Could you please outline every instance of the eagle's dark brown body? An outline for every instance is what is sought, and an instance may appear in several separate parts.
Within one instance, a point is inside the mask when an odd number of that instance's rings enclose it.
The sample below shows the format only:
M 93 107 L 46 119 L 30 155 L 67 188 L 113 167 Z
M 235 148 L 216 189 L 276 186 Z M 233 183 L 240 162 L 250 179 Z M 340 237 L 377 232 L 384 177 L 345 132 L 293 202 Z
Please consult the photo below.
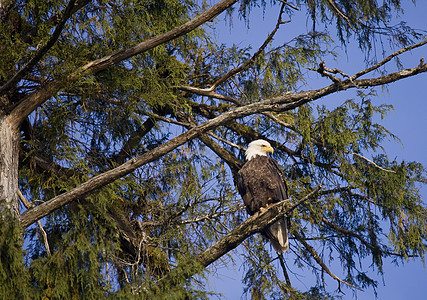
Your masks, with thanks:
M 261 207 L 265 207 L 269 204 L 276 203 L 288 199 L 286 182 L 283 179 L 280 167 L 275 160 L 267 156 L 256 155 L 256 156 L 247 161 L 243 167 L 239 171 L 237 175 L 237 187 L 242 197 L 248 213 L 252 215 L 259 211 Z M 271 225 L 262 232 L 271 242 L 277 252 L 284 252 L 289 249 L 288 238 L 288 230 L 289 218 L 283 218 Z

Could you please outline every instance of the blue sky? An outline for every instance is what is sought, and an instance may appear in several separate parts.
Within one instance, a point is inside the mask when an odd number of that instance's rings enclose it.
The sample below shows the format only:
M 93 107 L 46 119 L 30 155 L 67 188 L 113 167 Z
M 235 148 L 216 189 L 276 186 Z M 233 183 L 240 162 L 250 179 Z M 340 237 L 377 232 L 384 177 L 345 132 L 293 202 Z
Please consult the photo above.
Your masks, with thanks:
M 384 144 L 388 155 L 391 159 L 422 162 L 427 167 L 427 136 L 425 132 L 427 128 L 427 74 L 422 74 L 417 76 L 391 84 L 385 89 L 378 89 L 379 96 L 373 99 L 375 104 L 383 103 L 392 104 L 395 109 L 386 119 L 381 121 L 383 125 L 400 138 L 402 144 L 391 141 Z M 377 289 L 378 299 L 398 300 L 403 299 L 424 299 L 427 292 L 427 270 L 419 260 L 410 260 L 406 264 L 395 266 L 390 259 L 384 261 L 384 277 L 373 273 L 369 267 L 364 267 L 380 283 Z M 274 26 L 277 19 L 278 7 L 274 9 L 267 9 L 264 16 L 260 10 L 253 9 L 250 20 L 249 28 L 237 18 L 233 18 L 233 28 L 224 27 L 223 16 L 218 17 L 217 41 L 228 43 L 235 43 L 242 47 L 249 45 L 257 49 Z M 243 276 L 241 252 L 245 249 L 240 246 L 234 254 L 236 265 L 227 262 L 217 269 L 217 277 L 211 279 L 211 288 L 223 294 L 223 299 L 239 299 L 243 291 L 242 280 Z M 344 55 L 335 61 L 325 58 L 328 67 L 333 68 L 337 67 L 346 73 L 351 74 L 364 68 L 363 56 L 357 46 L 356 41 L 349 45 L 346 53 L 338 47 L 336 51 Z M 405 14 L 397 22 L 404 21 L 414 28 L 427 31 L 427 23 L 425 16 L 427 9 L 427 1 L 418 1 L 415 7 L 411 1 L 403 1 Z M 294 36 L 298 26 L 309 26 L 303 13 L 297 13 L 291 23 L 284 25 L 276 36 L 276 40 L 288 40 Z M 427 58 L 427 46 L 401 56 L 405 67 L 413 67 L 417 65 L 421 57 Z M 334 105 L 339 104 L 354 96 L 354 92 L 345 92 L 320 99 L 316 104 Z M 326 78 L 321 78 L 313 72 L 309 77 L 306 87 L 300 87 L 305 90 L 329 84 Z M 304 290 L 304 280 L 311 281 L 311 274 L 305 274 L 301 270 L 299 279 L 291 279 L 292 283 Z M 375 298 L 372 288 L 362 292 L 357 292 L 357 299 L 367 300 Z M 328 284 L 328 289 L 331 293 L 338 287 L 332 279 Z M 346 289 L 342 299 L 352 299 L 352 290 Z M 427 199 L 427 188 L 425 184 L 421 191 L 423 199 Z M 332 272 L 339 272 L 339 266 L 331 266 Z M 388 50 L 387 55 L 397 50 Z M 368 260 L 364 266 L 369 266 Z

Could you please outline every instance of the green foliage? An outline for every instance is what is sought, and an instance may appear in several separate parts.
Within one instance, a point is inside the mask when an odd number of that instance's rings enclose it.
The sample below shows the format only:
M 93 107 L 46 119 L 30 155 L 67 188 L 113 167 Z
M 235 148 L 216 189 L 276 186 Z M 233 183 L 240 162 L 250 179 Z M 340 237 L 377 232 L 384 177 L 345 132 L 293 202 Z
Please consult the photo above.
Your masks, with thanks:
M 6 213 L 0 218 L 0 295 L 6 299 L 32 299 L 32 289 L 29 283 L 29 274 L 24 264 L 22 248 L 23 241 L 22 236 L 22 230 L 20 224 L 11 216 Z

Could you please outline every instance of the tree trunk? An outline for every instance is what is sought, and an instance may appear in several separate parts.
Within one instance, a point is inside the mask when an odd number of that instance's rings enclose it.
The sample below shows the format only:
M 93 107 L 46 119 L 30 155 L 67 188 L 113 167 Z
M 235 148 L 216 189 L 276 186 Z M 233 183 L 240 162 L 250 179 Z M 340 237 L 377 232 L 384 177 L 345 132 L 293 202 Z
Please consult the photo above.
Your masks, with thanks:
M 11 119 L 4 115 L 0 115 L 0 214 L 3 215 L 9 212 L 15 219 L 19 220 L 19 208 L 17 195 L 18 185 L 18 175 L 19 153 L 19 131 L 13 123 Z

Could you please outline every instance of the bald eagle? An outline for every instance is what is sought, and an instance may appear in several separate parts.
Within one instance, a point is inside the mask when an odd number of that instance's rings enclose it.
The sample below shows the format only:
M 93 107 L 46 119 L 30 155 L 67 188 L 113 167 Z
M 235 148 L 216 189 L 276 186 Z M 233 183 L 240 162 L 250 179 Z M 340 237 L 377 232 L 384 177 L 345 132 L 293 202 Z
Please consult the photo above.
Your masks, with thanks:
M 246 153 L 246 162 L 243 167 L 239 170 L 236 178 L 238 190 L 243 199 L 248 214 L 252 215 L 269 205 L 275 203 L 288 199 L 286 182 L 283 179 L 280 167 L 276 161 L 266 154 L 274 151 L 269 142 L 262 140 L 256 140 L 249 143 Z M 288 236 L 289 218 L 285 217 L 270 225 L 261 232 L 265 237 L 269 239 L 274 249 L 279 253 L 286 252 L 289 248 Z

